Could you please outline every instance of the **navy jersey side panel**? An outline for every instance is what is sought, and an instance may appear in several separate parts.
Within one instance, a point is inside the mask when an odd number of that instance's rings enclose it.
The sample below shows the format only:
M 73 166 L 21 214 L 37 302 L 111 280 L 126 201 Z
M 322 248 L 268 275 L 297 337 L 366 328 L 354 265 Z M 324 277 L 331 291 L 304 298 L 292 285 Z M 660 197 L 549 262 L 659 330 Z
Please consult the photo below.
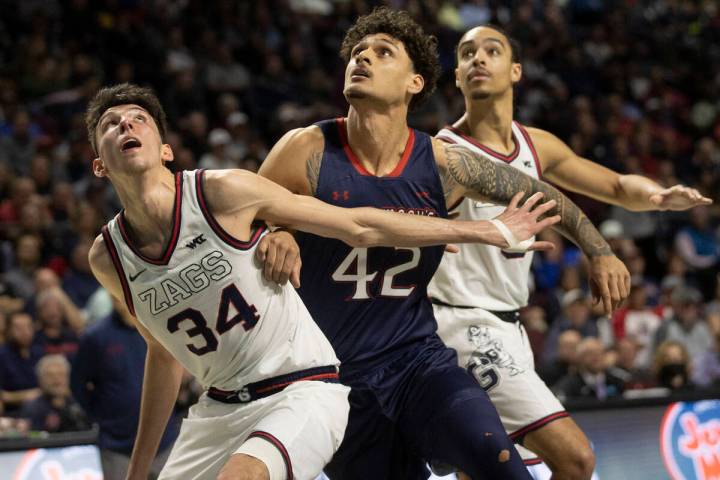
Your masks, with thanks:
M 303 261 L 300 294 L 313 317 L 330 341 L 345 368 L 370 364 L 412 343 L 434 334 L 436 325 L 426 291 L 427 285 L 438 266 L 444 250 L 442 246 L 410 249 L 381 247 L 355 249 L 340 241 L 302 233 L 298 237 Z M 354 157 L 346 141 L 344 121 L 339 119 L 319 123 L 325 138 L 325 149 L 315 196 L 326 202 L 343 207 L 369 206 L 402 212 L 406 214 L 447 217 L 445 203 L 429 136 L 412 129 L 405 153 L 397 169 L 390 176 L 378 177 L 367 174 Z

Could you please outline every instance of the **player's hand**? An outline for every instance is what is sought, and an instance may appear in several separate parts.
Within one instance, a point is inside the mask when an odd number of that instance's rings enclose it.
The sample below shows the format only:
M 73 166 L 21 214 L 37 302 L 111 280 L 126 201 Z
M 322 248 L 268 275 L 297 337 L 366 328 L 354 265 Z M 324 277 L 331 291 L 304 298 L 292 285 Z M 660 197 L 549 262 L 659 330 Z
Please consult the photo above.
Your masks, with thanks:
M 689 209 L 699 205 L 708 205 L 712 203 L 711 199 L 701 195 L 699 191 L 695 189 L 681 185 L 675 185 L 675 186 L 662 190 L 650 196 L 650 202 L 659 210 L 672 210 L 679 211 Z
M 590 286 L 592 291 L 594 303 L 602 303 L 604 313 L 608 315 L 612 313 L 626 299 L 629 294 L 631 281 L 629 272 L 623 263 L 615 255 L 603 255 L 590 258 Z
M 294 236 L 289 232 L 280 230 L 266 235 L 261 239 L 256 250 L 256 254 L 259 260 L 264 263 L 264 275 L 266 279 L 277 283 L 283 286 L 289 279 L 294 288 L 300 287 L 300 272 L 302 263 L 301 261 L 299 247 L 295 240 Z
M 534 236 L 545 228 L 557 223 L 560 221 L 560 216 L 556 215 L 541 219 L 541 217 L 556 206 L 556 200 L 551 200 L 541 204 L 536 207 L 534 206 L 543 198 L 543 193 L 540 192 L 536 193 L 526 200 L 522 206 L 518 208 L 518 204 L 525 194 L 524 192 L 519 192 L 512 199 L 506 208 L 496 219 L 502 221 L 518 241 L 524 241 Z M 554 244 L 547 241 L 536 241 L 531 244 L 527 250 L 550 250 L 554 248 Z M 499 246 L 503 248 L 509 247 L 504 238 Z

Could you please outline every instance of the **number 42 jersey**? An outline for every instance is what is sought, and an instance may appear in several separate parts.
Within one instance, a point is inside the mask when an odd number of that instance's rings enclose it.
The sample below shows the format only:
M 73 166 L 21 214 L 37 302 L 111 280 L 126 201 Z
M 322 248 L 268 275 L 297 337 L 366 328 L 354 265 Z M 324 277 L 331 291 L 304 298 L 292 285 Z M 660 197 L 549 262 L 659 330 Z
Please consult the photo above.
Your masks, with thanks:
M 443 255 L 444 246 L 416 248 L 354 248 L 338 240 L 300 233 L 298 237 L 303 263 L 299 293 L 313 317 L 330 341 L 343 364 L 343 371 L 365 369 L 412 344 L 434 334 L 437 327 L 427 295 L 426 288 Z M 348 143 L 345 119 L 339 118 L 318 123 L 324 135 L 325 146 L 315 196 L 325 202 L 342 207 L 374 207 L 414 215 L 447 217 L 444 198 L 429 135 L 410 129 L 408 142 L 397 166 L 388 176 L 378 177 L 367 172 L 353 153 Z
M 265 228 L 255 228 L 248 242 L 239 241 L 228 234 L 215 220 L 207 207 L 203 190 L 203 170 L 179 173 L 175 176 L 176 195 L 171 239 L 160 259 L 144 257 L 129 238 L 123 212 L 119 213 L 103 230 L 103 236 L 123 287 L 124 296 L 129 309 L 160 343 L 206 388 L 211 386 L 224 390 L 237 390 L 247 384 L 267 378 L 313 367 L 339 364 L 331 346 L 317 326 L 291 285 L 280 286 L 264 279 L 261 265 L 254 255 L 257 244 Z

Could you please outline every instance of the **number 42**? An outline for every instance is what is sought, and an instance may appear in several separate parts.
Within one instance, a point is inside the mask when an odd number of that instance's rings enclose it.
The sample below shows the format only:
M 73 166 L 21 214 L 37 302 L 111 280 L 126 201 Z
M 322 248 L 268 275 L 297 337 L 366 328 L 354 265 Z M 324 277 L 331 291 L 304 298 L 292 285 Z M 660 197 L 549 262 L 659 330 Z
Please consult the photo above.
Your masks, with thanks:
M 376 278 L 379 272 L 368 273 L 367 262 L 368 248 L 354 248 L 340 264 L 332 275 L 332 279 L 337 282 L 347 282 L 357 284 L 351 299 L 356 300 L 369 299 L 368 284 Z M 418 266 L 421 254 L 419 247 L 410 248 L 396 247 L 396 250 L 411 251 L 411 257 L 409 261 L 388 269 L 383 274 L 381 283 L 380 296 L 391 297 L 408 297 L 413 291 L 416 285 L 402 286 L 393 286 L 394 277 Z M 353 266 L 355 273 L 352 274 Z

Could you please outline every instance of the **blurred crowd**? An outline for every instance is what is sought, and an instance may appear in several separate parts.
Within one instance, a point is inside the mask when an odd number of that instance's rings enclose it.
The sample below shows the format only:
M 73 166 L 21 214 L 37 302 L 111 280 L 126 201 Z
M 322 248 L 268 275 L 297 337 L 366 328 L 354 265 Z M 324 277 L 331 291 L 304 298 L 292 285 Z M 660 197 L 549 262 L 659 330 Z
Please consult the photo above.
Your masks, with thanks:
M 87 140 L 83 116 L 88 101 L 101 86 L 129 81 L 155 87 L 169 116 L 168 140 L 176 156 L 170 169 L 237 168 L 256 170 L 273 143 L 287 130 L 346 112 L 342 89 L 344 65 L 337 53 L 344 33 L 358 15 L 381 3 L 408 10 L 437 38 L 444 72 L 434 97 L 411 115 L 411 125 L 431 133 L 462 115 L 463 100 L 453 81 L 454 45 L 466 28 L 489 21 L 502 26 L 522 44 L 523 79 L 516 89 L 516 119 L 554 132 L 579 154 L 618 171 L 646 175 L 665 185 L 688 183 L 716 202 L 687 212 L 632 213 L 575 197 L 630 269 L 634 283 L 628 302 L 610 318 L 597 315 L 588 293 L 586 266 L 578 250 L 551 231 L 542 234 L 561 248 L 535 256 L 531 305 L 522 315 L 536 354 L 536 367 L 561 398 L 607 398 L 642 391 L 664 394 L 716 385 L 720 382 L 720 241 L 720 8 L 715 1 L 659 0 L 655 1 L 529 0 L 398 0 L 379 2 L 358 0 L 174 1 L 0 0 L 0 412 L 27 421 L 0 422 L 0 429 L 61 431 L 84 428 L 98 422 L 108 450 L 128 452 L 128 412 L 123 406 L 126 400 L 137 409 L 144 356 L 142 341 L 91 275 L 86 254 L 100 228 L 120 207 L 108 182 L 91 175 L 92 150 Z M 188 381 L 177 411 L 189 405 L 198 388 Z

